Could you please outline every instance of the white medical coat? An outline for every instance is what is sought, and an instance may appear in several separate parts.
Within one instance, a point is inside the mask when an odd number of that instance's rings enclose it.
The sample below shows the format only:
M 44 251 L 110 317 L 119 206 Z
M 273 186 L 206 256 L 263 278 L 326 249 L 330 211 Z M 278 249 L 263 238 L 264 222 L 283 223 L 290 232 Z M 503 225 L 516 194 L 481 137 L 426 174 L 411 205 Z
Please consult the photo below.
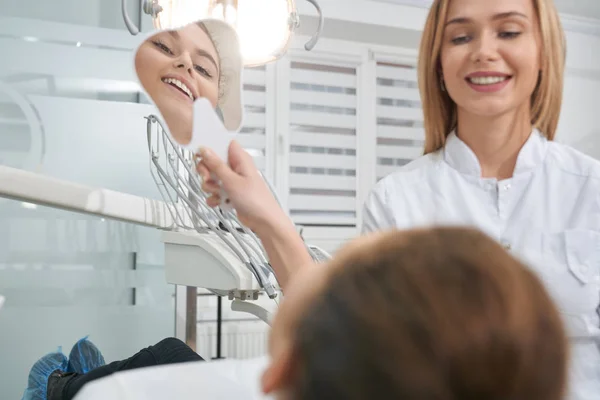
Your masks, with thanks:
M 481 178 L 480 164 L 472 150 L 453 133 L 449 136 L 444 149 L 417 159 L 378 182 L 367 198 L 364 208 L 363 232 L 395 228 L 401 229 L 434 225 L 464 225 L 476 227 L 499 241 L 508 249 L 531 266 L 544 282 L 557 303 L 572 339 L 572 358 L 569 400 L 600 400 L 600 320 L 597 312 L 600 302 L 600 162 L 558 143 L 548 141 L 535 129 L 519 154 L 513 178 L 501 180 Z

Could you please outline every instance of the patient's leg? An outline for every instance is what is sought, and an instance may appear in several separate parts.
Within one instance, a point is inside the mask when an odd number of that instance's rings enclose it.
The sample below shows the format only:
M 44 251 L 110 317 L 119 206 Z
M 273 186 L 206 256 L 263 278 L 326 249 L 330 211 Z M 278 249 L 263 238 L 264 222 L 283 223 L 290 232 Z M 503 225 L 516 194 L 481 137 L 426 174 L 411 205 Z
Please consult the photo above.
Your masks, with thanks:
M 180 340 L 173 338 L 167 338 L 155 345 L 142 350 L 130 358 L 120 361 L 116 361 L 91 371 L 87 374 L 65 373 L 61 371 L 55 371 L 48 380 L 48 400 L 71 400 L 86 383 L 107 376 L 116 372 L 159 365 L 181 363 L 195 361 L 204 361 L 201 357 L 188 346 Z

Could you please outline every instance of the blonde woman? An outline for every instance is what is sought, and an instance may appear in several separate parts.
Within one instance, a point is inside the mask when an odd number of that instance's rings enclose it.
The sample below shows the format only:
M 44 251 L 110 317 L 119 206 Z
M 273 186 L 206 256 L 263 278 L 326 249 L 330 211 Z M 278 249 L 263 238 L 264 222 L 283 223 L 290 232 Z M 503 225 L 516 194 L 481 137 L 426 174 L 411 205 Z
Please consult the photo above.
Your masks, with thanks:
M 570 399 L 600 399 L 600 320 L 598 314 L 600 299 L 600 163 L 566 146 L 554 142 L 561 106 L 566 42 L 553 0 L 503 0 L 498 2 L 475 0 L 436 0 L 433 5 L 424 32 L 420 51 L 419 72 L 426 134 L 425 155 L 400 171 L 385 178 L 377 184 L 365 204 L 364 231 L 454 223 L 473 225 L 485 231 L 529 264 L 543 280 L 557 301 L 572 342 Z
M 363 232 L 431 225 L 459 224 L 473 226 L 483 230 L 528 264 L 542 279 L 558 304 L 571 339 L 570 400 L 598 399 L 600 395 L 600 320 L 597 312 L 600 302 L 600 163 L 566 146 L 554 142 L 560 112 L 565 58 L 565 38 L 553 0 L 434 0 L 422 36 L 419 65 L 419 80 L 425 119 L 425 155 L 380 181 L 369 195 L 364 208 Z M 236 142 L 230 147 L 229 167 L 205 149 L 200 155 L 205 155 L 197 170 L 207 178 L 210 170 L 218 175 L 245 224 L 257 231 L 267 247 L 281 284 L 285 287 L 290 277 L 301 265 L 312 263 L 291 223 L 278 208 L 250 161 Z M 204 187 L 215 194 L 210 204 L 218 204 L 218 186 L 208 179 Z

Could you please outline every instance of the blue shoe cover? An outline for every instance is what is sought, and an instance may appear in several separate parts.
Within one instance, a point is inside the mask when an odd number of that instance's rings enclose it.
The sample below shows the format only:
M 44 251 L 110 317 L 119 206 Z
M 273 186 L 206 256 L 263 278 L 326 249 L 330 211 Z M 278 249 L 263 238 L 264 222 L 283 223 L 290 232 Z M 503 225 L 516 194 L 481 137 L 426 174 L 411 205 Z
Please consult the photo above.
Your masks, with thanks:
M 72 348 L 69 357 L 67 372 L 74 372 L 80 374 L 85 374 L 97 368 L 106 365 L 105 360 L 100 351 L 92 342 L 88 340 L 88 335 L 78 341 Z
M 24 400 L 47 400 L 47 391 L 48 379 L 53 372 L 57 370 L 65 371 L 67 369 L 68 361 L 67 357 L 62 352 L 60 347 L 57 352 L 48 354 L 38 360 L 31 368 L 28 379 L 28 386 L 22 398 Z

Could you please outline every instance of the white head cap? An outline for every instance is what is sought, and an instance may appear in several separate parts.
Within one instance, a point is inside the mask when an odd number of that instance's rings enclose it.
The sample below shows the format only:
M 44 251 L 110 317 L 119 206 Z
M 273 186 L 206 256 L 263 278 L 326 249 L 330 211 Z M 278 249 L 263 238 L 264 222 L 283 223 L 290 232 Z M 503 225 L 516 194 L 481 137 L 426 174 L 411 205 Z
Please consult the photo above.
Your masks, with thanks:
M 239 39 L 235 30 L 228 24 L 220 20 L 214 19 L 204 19 L 196 22 L 204 26 L 214 45 L 219 57 L 220 70 L 219 93 L 217 107 L 217 112 L 222 120 L 225 127 L 230 131 L 237 131 L 241 126 L 243 117 L 242 102 L 242 82 L 243 60 L 241 52 Z

